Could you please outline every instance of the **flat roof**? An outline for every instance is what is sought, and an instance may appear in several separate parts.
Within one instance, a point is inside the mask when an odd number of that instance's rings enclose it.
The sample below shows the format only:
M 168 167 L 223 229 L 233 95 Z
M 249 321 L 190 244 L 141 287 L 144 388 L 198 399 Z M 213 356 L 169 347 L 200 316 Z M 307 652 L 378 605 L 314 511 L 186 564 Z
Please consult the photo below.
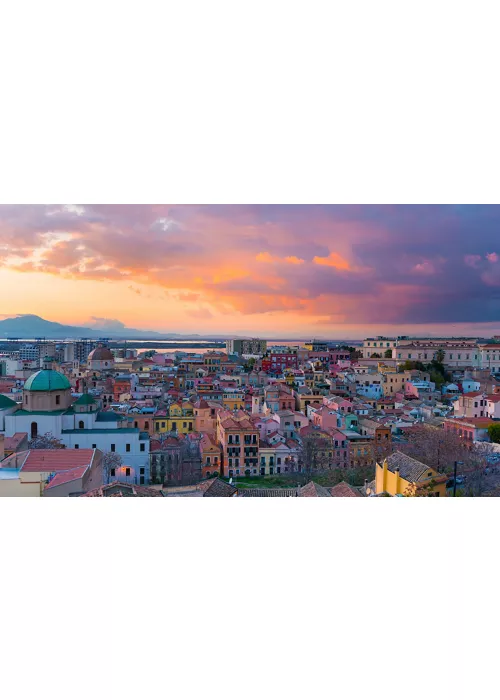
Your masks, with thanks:
M 20 469 L 8 468 L 0 468 L 0 480 L 14 480 L 19 478 Z

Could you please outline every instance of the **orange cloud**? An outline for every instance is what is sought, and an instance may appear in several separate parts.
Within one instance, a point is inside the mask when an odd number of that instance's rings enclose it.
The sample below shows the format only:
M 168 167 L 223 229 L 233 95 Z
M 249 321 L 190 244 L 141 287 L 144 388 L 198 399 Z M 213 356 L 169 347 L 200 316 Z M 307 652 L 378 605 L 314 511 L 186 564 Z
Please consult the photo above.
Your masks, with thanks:
M 302 264 L 306 261 L 303 260 L 305 259 L 299 258 L 296 256 L 289 256 L 285 258 L 286 262 L 297 265 Z
M 313 262 L 319 265 L 334 267 L 341 270 L 349 270 L 350 266 L 348 262 L 337 253 L 335 252 L 331 252 L 328 257 L 320 257 L 316 256 L 313 258 Z
M 261 252 L 257 254 L 255 259 L 260 262 L 270 263 L 271 262 L 275 261 L 275 257 L 274 259 L 269 252 Z

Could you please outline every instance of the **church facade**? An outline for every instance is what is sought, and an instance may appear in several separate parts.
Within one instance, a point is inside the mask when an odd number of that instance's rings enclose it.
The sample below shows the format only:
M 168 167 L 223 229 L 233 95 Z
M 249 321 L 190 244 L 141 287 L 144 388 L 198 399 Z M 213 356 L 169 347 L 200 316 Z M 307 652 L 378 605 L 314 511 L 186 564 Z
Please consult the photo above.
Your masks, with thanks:
M 123 477 L 120 472 L 120 480 L 141 484 L 149 484 L 149 435 L 138 428 L 130 427 L 128 421 L 118 414 L 111 411 L 102 411 L 96 398 L 85 392 L 75 402 L 70 383 L 66 376 L 50 368 L 50 363 L 45 363 L 43 369 L 30 376 L 24 385 L 22 406 L 17 406 L 12 402 L 4 407 L 0 406 L 0 419 L 6 438 L 18 433 L 28 433 L 28 438 L 32 439 L 50 433 L 68 448 L 85 449 L 98 449 L 105 453 L 114 452 L 119 454 L 125 467 Z

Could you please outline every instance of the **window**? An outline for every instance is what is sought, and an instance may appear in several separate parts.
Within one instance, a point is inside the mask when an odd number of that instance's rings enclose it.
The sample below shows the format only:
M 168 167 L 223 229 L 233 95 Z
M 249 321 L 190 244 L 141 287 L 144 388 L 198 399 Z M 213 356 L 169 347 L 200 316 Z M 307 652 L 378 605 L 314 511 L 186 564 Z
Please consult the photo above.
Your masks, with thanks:
M 115 475 L 115 468 L 112 468 L 110 471 L 110 474 L 113 478 Z
M 31 439 L 33 439 L 37 437 L 38 433 L 38 427 L 36 422 L 32 422 L 31 425 Z
M 126 444 L 126 452 L 130 452 L 131 450 L 131 446 L 130 444 Z
M 80 430 L 83 430 L 85 426 L 84 425 L 84 421 L 79 421 L 79 424 L 78 425 Z
M 79 449 L 79 445 L 77 444 L 75 444 L 74 447 L 74 449 Z
M 131 471 L 129 467 L 127 467 L 126 470 L 126 475 L 127 477 L 130 476 L 130 471 Z
M 177 430 L 177 424 L 178 423 L 174 422 L 172 424 L 172 430 L 175 431 Z
M 60 405 L 60 395 L 56 395 L 55 400 L 56 405 Z
M 156 429 L 158 432 L 160 425 L 157 421 L 156 425 Z
M 145 481 L 145 477 L 143 476 L 141 476 L 140 479 L 140 484 L 143 485 L 144 485 Z
M 145 452 L 145 443 L 140 443 L 140 450 L 141 452 Z
M 165 424 L 166 426 L 165 422 L 162 422 L 161 425 L 162 428 L 165 428 Z
M 145 468 L 140 468 L 140 474 L 143 475 L 145 474 Z
M 138 422 L 136 421 L 134 421 L 134 428 L 138 428 Z
M 96 449 L 97 447 L 97 445 L 96 444 L 92 444 L 92 449 Z
M 111 444 L 111 452 L 115 452 L 116 450 L 116 446 L 115 444 Z
M 146 421 L 144 424 L 144 429 L 147 430 L 149 429 L 149 421 Z
M 28 401 L 28 395 L 25 395 L 25 402 L 27 405 Z

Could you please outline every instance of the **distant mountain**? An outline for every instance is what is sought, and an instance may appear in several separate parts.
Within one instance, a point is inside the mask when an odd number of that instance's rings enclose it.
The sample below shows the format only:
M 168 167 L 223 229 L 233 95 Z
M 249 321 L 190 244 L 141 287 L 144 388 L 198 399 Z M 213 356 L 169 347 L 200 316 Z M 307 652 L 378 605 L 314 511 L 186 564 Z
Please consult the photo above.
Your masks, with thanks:
M 122 328 L 113 330 L 104 328 L 99 329 L 88 327 L 66 325 L 46 320 L 36 315 L 26 314 L 0 321 L 0 338 L 48 338 L 62 340 L 68 338 L 98 338 L 102 337 L 115 338 L 147 339 L 156 340 L 172 338 L 187 338 L 192 336 L 181 336 L 177 334 L 169 333 L 164 334 L 152 331 L 146 331 L 129 328 Z M 197 334 L 194 339 L 201 338 Z

